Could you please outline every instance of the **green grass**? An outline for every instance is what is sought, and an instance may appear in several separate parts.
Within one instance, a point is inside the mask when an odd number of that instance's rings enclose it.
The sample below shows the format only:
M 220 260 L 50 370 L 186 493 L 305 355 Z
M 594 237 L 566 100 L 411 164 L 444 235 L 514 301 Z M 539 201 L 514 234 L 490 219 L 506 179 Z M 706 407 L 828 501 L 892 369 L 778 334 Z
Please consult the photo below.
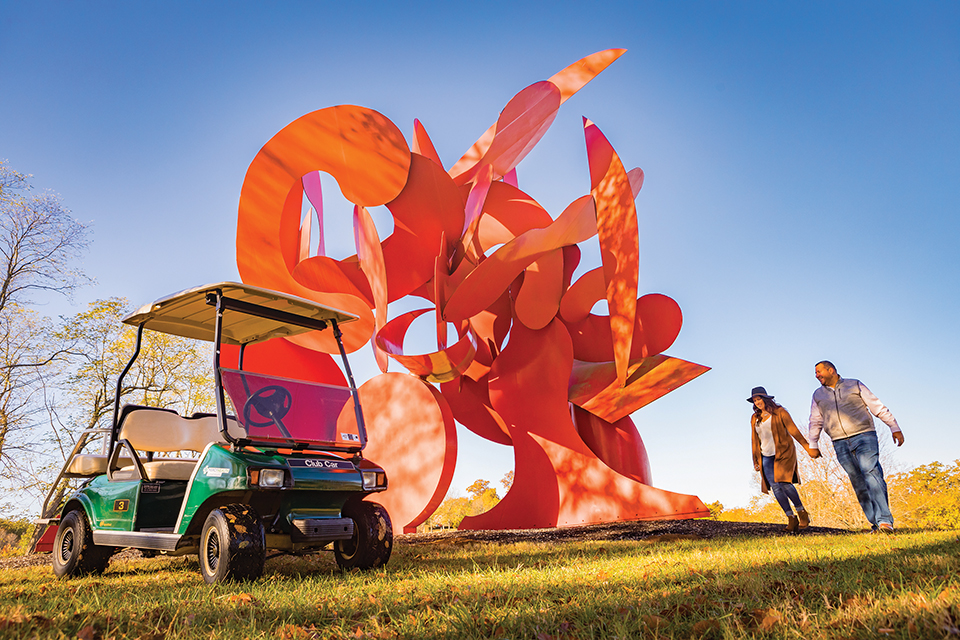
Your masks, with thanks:
M 856 535 L 734 538 L 665 542 L 494 543 L 399 545 L 386 570 L 341 575 L 329 555 L 271 559 L 265 577 L 256 582 L 209 587 L 199 577 L 195 558 L 164 558 L 112 563 L 104 576 L 57 581 L 48 567 L 0 571 L 0 636 L 7 638 L 359 638 L 730 638 L 734 637 L 835 638 L 960 638 L 960 540 L 956 532 L 909 532 L 890 536 Z

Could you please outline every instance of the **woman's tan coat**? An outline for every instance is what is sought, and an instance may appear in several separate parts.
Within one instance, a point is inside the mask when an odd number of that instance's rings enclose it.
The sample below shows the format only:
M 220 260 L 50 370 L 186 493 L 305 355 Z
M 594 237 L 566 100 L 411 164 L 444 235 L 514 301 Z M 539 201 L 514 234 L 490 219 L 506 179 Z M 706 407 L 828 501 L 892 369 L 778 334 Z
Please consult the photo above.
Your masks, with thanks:
M 793 439 L 803 445 L 804 449 L 808 449 L 808 443 L 806 439 L 796 426 L 788 412 L 781 406 L 777 406 L 772 413 L 771 427 L 776 448 L 774 468 L 774 482 L 788 482 L 796 484 L 800 483 L 797 467 L 797 459 Z M 761 464 L 761 488 L 764 493 L 769 493 L 769 487 L 762 471 L 760 441 L 755 427 L 759 421 L 759 415 L 752 414 L 750 420 L 752 439 L 752 450 L 755 467 Z

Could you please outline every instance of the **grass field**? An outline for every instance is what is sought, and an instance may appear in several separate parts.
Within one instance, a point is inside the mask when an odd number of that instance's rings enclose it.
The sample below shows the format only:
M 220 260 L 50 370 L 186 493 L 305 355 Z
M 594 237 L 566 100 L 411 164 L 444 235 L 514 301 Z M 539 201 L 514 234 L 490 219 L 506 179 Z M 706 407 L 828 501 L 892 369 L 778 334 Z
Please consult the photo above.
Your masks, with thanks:
M 114 561 L 104 576 L 57 581 L 48 566 L 0 570 L 0 638 L 271 638 L 294 639 L 319 638 L 711 638 L 756 637 L 811 638 L 960 638 L 960 539 L 957 532 L 906 532 L 895 535 L 818 535 L 617 542 L 398 544 L 386 570 L 342 575 L 330 555 L 269 559 L 266 576 L 257 582 L 210 587 L 198 575 L 195 557 Z

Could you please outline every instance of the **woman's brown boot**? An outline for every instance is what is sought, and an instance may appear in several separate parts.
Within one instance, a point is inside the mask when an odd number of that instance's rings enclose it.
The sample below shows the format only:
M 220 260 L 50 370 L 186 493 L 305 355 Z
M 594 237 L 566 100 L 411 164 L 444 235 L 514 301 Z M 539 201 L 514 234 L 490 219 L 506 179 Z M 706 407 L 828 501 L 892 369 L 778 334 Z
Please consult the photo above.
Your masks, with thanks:
M 791 515 L 787 516 L 788 518 L 788 522 L 785 529 L 789 532 L 796 532 L 799 525 L 799 521 L 797 516 L 791 514 Z
M 806 510 L 802 509 L 798 509 L 797 514 L 799 522 L 799 528 L 804 529 L 808 527 L 810 522 L 810 518 L 809 514 Z

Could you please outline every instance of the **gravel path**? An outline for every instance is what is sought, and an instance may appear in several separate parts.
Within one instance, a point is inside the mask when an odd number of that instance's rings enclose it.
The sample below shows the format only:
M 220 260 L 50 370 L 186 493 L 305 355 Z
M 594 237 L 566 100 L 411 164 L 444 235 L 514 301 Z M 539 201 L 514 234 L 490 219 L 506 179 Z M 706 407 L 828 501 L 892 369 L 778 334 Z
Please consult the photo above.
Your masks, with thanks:
M 561 542 L 581 540 L 645 540 L 651 542 L 660 542 L 683 539 L 704 539 L 735 536 L 764 536 L 830 534 L 845 534 L 851 532 L 844 530 L 811 526 L 795 535 L 787 533 L 784 525 L 776 524 L 699 520 L 664 520 L 620 522 L 544 529 L 512 530 L 454 531 L 400 535 L 395 537 L 396 544 L 413 544 L 483 542 L 508 543 L 521 541 L 542 542 Z

